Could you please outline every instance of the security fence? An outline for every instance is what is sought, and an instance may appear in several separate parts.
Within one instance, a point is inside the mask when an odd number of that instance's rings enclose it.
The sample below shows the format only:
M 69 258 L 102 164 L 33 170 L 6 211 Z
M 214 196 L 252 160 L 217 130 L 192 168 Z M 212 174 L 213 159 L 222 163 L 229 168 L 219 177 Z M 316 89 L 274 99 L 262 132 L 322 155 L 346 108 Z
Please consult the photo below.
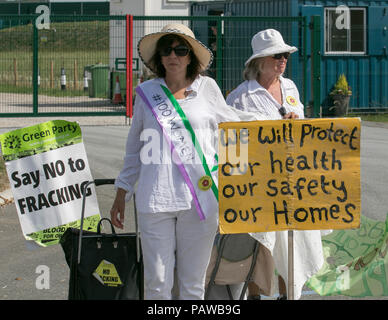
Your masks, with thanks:
M 48 29 L 42 29 L 38 22 L 37 16 L 0 16 L 2 27 L 0 31 L 0 117 L 69 116 L 103 116 L 108 115 L 131 116 L 134 88 L 140 82 L 152 76 L 142 63 L 137 52 L 137 44 L 140 38 L 146 34 L 160 31 L 162 27 L 168 23 L 176 22 L 188 25 L 194 32 L 197 38 L 212 50 L 215 58 L 207 74 L 216 80 L 225 96 L 243 81 L 242 72 L 245 62 L 251 54 L 251 38 L 255 33 L 266 28 L 275 28 L 281 32 L 286 42 L 299 48 L 299 51 L 290 57 L 285 76 L 291 78 L 298 86 L 302 101 L 306 107 L 310 104 L 313 117 L 319 114 L 319 86 L 314 86 L 319 80 L 319 68 L 314 69 L 314 64 L 319 63 L 319 41 L 311 41 L 308 49 L 307 42 L 308 38 L 319 36 L 320 29 L 310 29 L 305 17 L 223 17 L 217 16 L 195 17 L 107 16 L 51 16 Z M 307 56 L 313 57 L 313 64 L 307 64 Z
M 115 37 L 115 28 L 109 25 L 112 18 L 108 16 L 92 17 L 55 16 L 51 17 L 49 29 L 38 29 L 35 17 L 27 16 L 21 16 L 16 19 L 11 17 L 0 17 L 3 21 L 3 28 L 0 32 L 0 116 L 47 116 L 65 114 L 65 115 L 124 114 L 125 110 L 123 105 L 113 105 L 109 98 L 109 70 L 110 34 Z

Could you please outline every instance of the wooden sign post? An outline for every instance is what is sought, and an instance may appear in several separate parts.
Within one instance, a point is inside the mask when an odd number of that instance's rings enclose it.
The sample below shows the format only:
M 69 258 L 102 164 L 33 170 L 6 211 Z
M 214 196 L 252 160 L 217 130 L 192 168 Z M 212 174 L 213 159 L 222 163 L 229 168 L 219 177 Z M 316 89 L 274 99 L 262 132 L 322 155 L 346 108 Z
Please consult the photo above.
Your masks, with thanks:
M 360 184 L 360 118 L 339 118 L 333 119 L 277 120 L 223 123 L 219 125 L 219 216 L 221 233 L 247 233 L 292 230 L 352 229 L 360 226 L 361 205 Z M 294 236 L 290 231 L 290 242 Z
M 294 243 L 293 230 L 288 230 L 288 290 L 287 294 L 288 300 L 294 300 Z

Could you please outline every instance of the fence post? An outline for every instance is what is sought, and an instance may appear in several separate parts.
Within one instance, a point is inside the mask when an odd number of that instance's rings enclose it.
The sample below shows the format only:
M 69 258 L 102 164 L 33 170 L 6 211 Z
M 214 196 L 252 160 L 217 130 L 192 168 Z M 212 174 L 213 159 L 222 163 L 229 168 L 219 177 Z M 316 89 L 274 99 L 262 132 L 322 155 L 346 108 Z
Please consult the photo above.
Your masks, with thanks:
M 38 29 L 36 25 L 37 20 L 36 16 L 33 20 L 33 26 L 32 24 L 33 32 L 33 71 L 32 79 L 33 89 L 33 115 L 37 115 L 38 113 Z
M 308 104 L 307 97 L 307 86 L 308 82 L 307 67 L 307 63 L 308 59 L 307 54 L 307 36 L 308 26 L 307 17 L 303 15 L 302 19 L 303 31 L 303 100 L 305 111 L 305 115 L 306 113 Z
M 222 35 L 222 24 L 223 22 L 222 17 L 218 17 L 217 21 L 217 25 L 216 46 L 217 47 L 216 54 L 216 81 L 222 92 L 225 94 L 223 86 L 223 71 L 222 73 L 223 67 L 223 49 L 222 44 L 223 46 Z
M 312 34 L 313 38 L 312 39 L 312 43 L 311 47 L 312 53 L 312 63 L 313 85 L 313 117 L 321 117 L 321 92 L 320 88 L 321 74 L 321 29 L 320 16 L 315 15 L 311 17 L 312 21 L 312 28 L 313 26 Z
M 133 54 L 133 15 L 126 15 L 126 40 L 127 38 L 126 45 L 126 117 L 129 117 L 131 122 L 133 111 L 133 70 L 132 66 Z

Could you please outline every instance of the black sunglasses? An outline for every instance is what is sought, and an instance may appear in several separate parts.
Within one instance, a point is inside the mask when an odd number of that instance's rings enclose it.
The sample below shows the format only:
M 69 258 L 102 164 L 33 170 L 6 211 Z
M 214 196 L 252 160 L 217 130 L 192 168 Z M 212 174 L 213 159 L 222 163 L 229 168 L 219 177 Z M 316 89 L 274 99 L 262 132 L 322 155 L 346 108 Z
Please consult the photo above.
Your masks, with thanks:
M 175 47 L 167 47 L 161 50 L 160 53 L 161 56 L 169 56 L 173 50 L 177 57 L 178 56 L 182 57 L 188 55 L 188 54 L 190 51 L 190 49 L 185 46 L 181 45 L 179 45 Z
M 277 60 L 281 59 L 283 56 L 285 59 L 289 59 L 288 58 L 290 54 L 289 52 L 283 52 L 285 53 L 281 53 L 273 55 L 272 57 Z

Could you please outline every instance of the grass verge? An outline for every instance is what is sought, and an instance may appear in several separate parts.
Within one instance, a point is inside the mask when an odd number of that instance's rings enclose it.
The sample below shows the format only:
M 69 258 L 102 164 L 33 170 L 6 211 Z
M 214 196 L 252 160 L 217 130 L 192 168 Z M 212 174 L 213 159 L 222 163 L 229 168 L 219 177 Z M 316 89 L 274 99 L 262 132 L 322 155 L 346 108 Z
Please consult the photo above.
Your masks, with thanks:
M 365 115 L 357 114 L 352 114 L 348 116 L 355 117 L 359 117 L 364 121 L 385 122 L 388 122 L 388 114 L 369 114 Z
M 3 159 L 1 155 L 0 157 L 0 192 L 5 190 L 9 188 L 9 182 L 7 174 L 5 167 L 5 164 Z

